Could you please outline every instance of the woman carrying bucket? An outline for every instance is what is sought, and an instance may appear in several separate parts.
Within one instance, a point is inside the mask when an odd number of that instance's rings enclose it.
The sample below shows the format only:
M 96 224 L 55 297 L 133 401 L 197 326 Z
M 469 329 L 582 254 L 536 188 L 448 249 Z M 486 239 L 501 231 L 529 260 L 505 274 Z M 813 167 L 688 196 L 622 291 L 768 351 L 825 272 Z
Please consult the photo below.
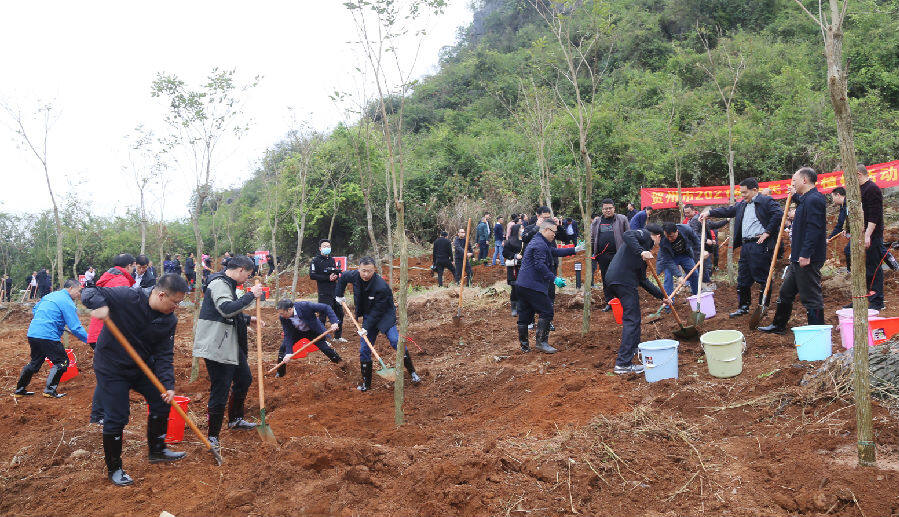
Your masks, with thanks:
M 623 246 L 619 247 L 608 269 L 605 279 L 612 290 L 612 294 L 620 300 L 623 310 L 622 335 L 614 369 L 614 374 L 641 373 L 644 368 L 641 364 L 632 364 L 641 336 L 641 313 L 637 288 L 639 286 L 658 299 L 666 298 L 663 293 L 646 278 L 647 261 L 653 258 L 652 249 L 661 241 L 662 229 L 658 225 L 650 224 L 643 229 L 626 231 L 623 235 Z
M 785 278 L 780 288 L 775 315 L 770 326 L 758 327 L 760 331 L 784 335 L 792 310 L 792 305 L 797 293 L 806 309 L 809 325 L 824 325 L 823 300 L 820 271 L 826 258 L 826 198 L 816 189 L 817 173 L 809 167 L 802 167 L 792 177 L 791 191 L 797 194 L 794 198 L 798 204 L 793 225 L 790 261 Z

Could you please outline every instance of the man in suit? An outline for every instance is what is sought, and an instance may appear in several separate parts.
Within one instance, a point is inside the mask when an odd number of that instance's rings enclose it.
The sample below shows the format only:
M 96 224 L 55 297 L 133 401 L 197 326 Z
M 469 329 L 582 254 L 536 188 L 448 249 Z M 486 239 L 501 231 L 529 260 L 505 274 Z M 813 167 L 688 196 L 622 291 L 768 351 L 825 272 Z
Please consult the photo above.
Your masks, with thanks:
M 446 231 L 442 231 L 438 239 L 436 239 L 433 245 L 432 258 L 432 269 L 437 273 L 438 286 L 442 287 L 444 270 L 449 269 L 453 274 L 455 279 L 455 272 L 453 264 L 453 249 L 451 244 L 447 237 L 448 235 Z
M 710 217 L 735 218 L 733 248 L 741 248 L 738 269 L 737 287 L 739 303 L 738 309 L 730 314 L 731 318 L 748 314 L 751 303 L 751 288 L 754 282 L 762 285 L 766 283 L 773 252 L 784 210 L 773 198 L 759 193 L 759 186 L 756 178 L 748 178 L 740 182 L 742 200 L 733 206 L 716 208 L 711 210 L 707 209 L 700 214 L 700 222 Z
M 757 328 L 761 331 L 779 334 L 786 333 L 794 299 L 798 293 L 807 313 L 808 325 L 824 325 L 823 300 L 820 271 L 826 259 L 826 197 L 816 189 L 817 173 L 809 167 L 802 167 L 793 175 L 791 189 L 798 197 L 794 196 L 797 206 L 792 228 L 790 262 L 778 296 L 776 311 L 771 325 Z

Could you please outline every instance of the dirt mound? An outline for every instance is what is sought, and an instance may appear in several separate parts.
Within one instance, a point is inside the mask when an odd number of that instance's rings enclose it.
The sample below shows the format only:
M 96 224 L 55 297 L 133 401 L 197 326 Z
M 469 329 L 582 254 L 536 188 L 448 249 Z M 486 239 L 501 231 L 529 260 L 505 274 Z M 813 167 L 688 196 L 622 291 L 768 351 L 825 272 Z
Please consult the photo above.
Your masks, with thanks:
M 88 346 L 74 342 L 81 374 L 61 387 L 69 396 L 59 399 L 0 397 L 0 494 L 0 515 L 158 515 L 163 509 L 175 515 L 478 515 L 550 516 L 570 514 L 606 516 L 731 515 L 893 515 L 899 512 L 899 482 L 899 471 L 888 463 L 897 455 L 897 423 L 880 402 L 874 404 L 874 427 L 880 467 L 861 469 L 855 466 L 854 410 L 848 398 L 811 395 L 799 382 L 814 365 L 797 362 L 792 337 L 763 335 L 746 328 L 747 320 L 719 316 L 707 321 L 704 330 L 735 328 L 745 333 L 748 345 L 742 374 L 729 380 L 709 376 L 702 349 L 695 343 L 681 343 L 678 378 L 647 384 L 641 376 L 611 375 L 621 330 L 609 313 L 593 312 L 590 332 L 580 334 L 582 311 L 566 307 L 578 298 L 569 287 L 560 291 L 551 344 L 561 350 L 553 356 L 520 353 L 514 320 L 510 318 L 504 268 L 475 266 L 475 286 L 465 291 L 461 325 L 451 322 L 459 304 L 455 289 L 412 290 L 407 342 L 424 382 L 406 386 L 404 426 L 395 427 L 393 388 L 376 376 L 371 392 L 358 392 L 358 340 L 333 344 L 345 361 L 334 366 L 319 352 L 288 365 L 286 378 L 265 377 L 269 421 L 281 447 L 264 446 L 255 432 L 222 432 L 225 466 L 216 467 L 194 437 L 173 448 L 188 451 L 188 457 L 174 465 L 150 465 L 146 460 L 144 401 L 132 393 L 131 422 L 126 429 L 124 463 L 136 485 L 122 490 L 106 482 L 99 429 L 87 423 L 94 382 Z M 202 361 L 198 380 L 190 384 L 191 312 L 180 308 L 175 362 L 177 391 L 191 396 L 190 414 L 204 427 L 209 384 Z M 28 317 L 0 323 L 0 375 L 9 391 L 28 356 L 25 334 Z M 264 307 L 264 366 L 273 366 L 281 337 L 274 308 Z M 675 323 L 668 318 L 643 326 L 643 340 L 670 337 Z M 721 282 L 714 296 L 720 314 L 737 304 L 733 288 Z M 844 292 L 825 291 L 828 323 L 836 323 L 834 311 L 846 301 Z M 248 416 L 259 416 L 255 380 L 248 401 Z M 390 363 L 394 358 L 380 335 L 374 344 Z M 573 279 L 573 258 L 562 260 L 563 276 Z M 895 280 L 888 276 L 887 299 L 899 296 Z M 643 311 L 656 310 L 656 302 L 645 297 Z M 427 271 L 415 280 L 430 287 Z M 805 323 L 797 307 L 792 323 Z M 44 382 L 45 368 L 31 384 Z M 249 354 L 255 372 L 256 352 Z

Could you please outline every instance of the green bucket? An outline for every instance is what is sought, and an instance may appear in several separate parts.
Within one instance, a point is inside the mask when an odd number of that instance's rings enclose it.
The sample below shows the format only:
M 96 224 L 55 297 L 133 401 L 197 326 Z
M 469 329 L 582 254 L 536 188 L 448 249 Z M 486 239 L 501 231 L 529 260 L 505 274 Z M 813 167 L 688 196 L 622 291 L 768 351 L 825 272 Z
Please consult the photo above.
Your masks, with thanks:
M 739 375 L 742 371 L 742 355 L 746 347 L 745 338 L 741 332 L 734 330 L 715 330 L 704 334 L 699 338 L 705 353 L 707 366 L 711 376 L 722 378 L 729 378 Z

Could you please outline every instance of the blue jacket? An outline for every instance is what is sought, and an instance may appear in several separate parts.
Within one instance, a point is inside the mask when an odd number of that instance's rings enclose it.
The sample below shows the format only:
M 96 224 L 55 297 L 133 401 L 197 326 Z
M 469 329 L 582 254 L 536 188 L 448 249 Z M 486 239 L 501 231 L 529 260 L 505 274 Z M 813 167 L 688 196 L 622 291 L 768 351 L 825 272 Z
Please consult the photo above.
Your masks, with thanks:
M 826 259 L 826 198 L 815 187 L 796 199 L 798 204 L 792 226 L 791 249 L 790 261 L 798 261 L 799 257 L 809 258 L 812 263 L 823 263 Z
M 700 242 L 696 234 L 688 225 L 680 224 L 676 225 L 679 235 L 683 237 L 687 247 L 687 251 L 694 260 L 698 260 L 700 249 Z M 664 234 L 660 240 L 659 249 L 659 262 L 673 261 L 674 255 L 674 251 L 671 243 Z
M 758 193 L 754 199 L 757 218 L 770 237 L 763 243 L 769 250 L 774 248 L 783 215 L 783 209 L 773 198 Z M 742 227 L 743 216 L 747 203 L 741 200 L 733 206 L 716 208 L 709 211 L 711 217 L 735 218 L 734 225 L 734 236 L 733 245 L 735 249 L 743 244 Z
M 315 313 L 326 314 L 331 323 L 340 323 L 331 306 L 324 304 L 312 302 L 301 301 L 294 303 L 294 309 L 297 316 L 309 326 L 311 332 L 317 336 L 325 332 L 326 329 Z M 282 347 L 287 346 L 288 350 L 301 338 L 299 332 L 290 320 L 280 317 L 279 318 L 284 336 L 282 343 Z
M 642 229 L 645 227 L 648 217 L 648 216 L 645 210 L 641 210 L 636 213 L 630 220 L 629 225 L 629 229 L 634 230 Z
M 68 327 L 72 334 L 83 342 L 87 342 L 87 333 L 78 317 L 75 304 L 68 292 L 61 289 L 44 296 L 33 308 L 33 317 L 27 332 L 27 337 L 56 341 L 60 341 L 64 328 Z
M 828 238 L 831 238 L 840 233 L 843 232 L 847 214 L 846 210 L 846 206 L 845 201 L 840 207 L 836 224 L 832 232 L 830 233 Z M 846 225 L 845 229 L 848 234 L 848 225 Z
M 485 221 L 480 221 L 476 228 L 476 240 L 479 242 L 487 240 L 490 234 L 490 229 L 488 223 L 484 222 Z
M 553 271 L 553 248 L 545 237 L 538 232 L 530 241 L 524 251 L 517 283 L 517 287 L 523 287 L 548 294 L 549 285 L 554 280 L 556 275 Z M 564 251 L 573 250 L 572 247 Z
M 353 288 L 355 308 L 355 317 L 363 316 L 363 327 L 369 334 L 369 339 L 373 339 L 377 330 L 386 334 L 396 323 L 396 308 L 394 304 L 392 289 L 376 272 L 368 282 L 364 282 L 359 274 L 358 270 L 349 270 L 338 277 L 335 296 L 343 298 L 347 284 L 352 284 Z

